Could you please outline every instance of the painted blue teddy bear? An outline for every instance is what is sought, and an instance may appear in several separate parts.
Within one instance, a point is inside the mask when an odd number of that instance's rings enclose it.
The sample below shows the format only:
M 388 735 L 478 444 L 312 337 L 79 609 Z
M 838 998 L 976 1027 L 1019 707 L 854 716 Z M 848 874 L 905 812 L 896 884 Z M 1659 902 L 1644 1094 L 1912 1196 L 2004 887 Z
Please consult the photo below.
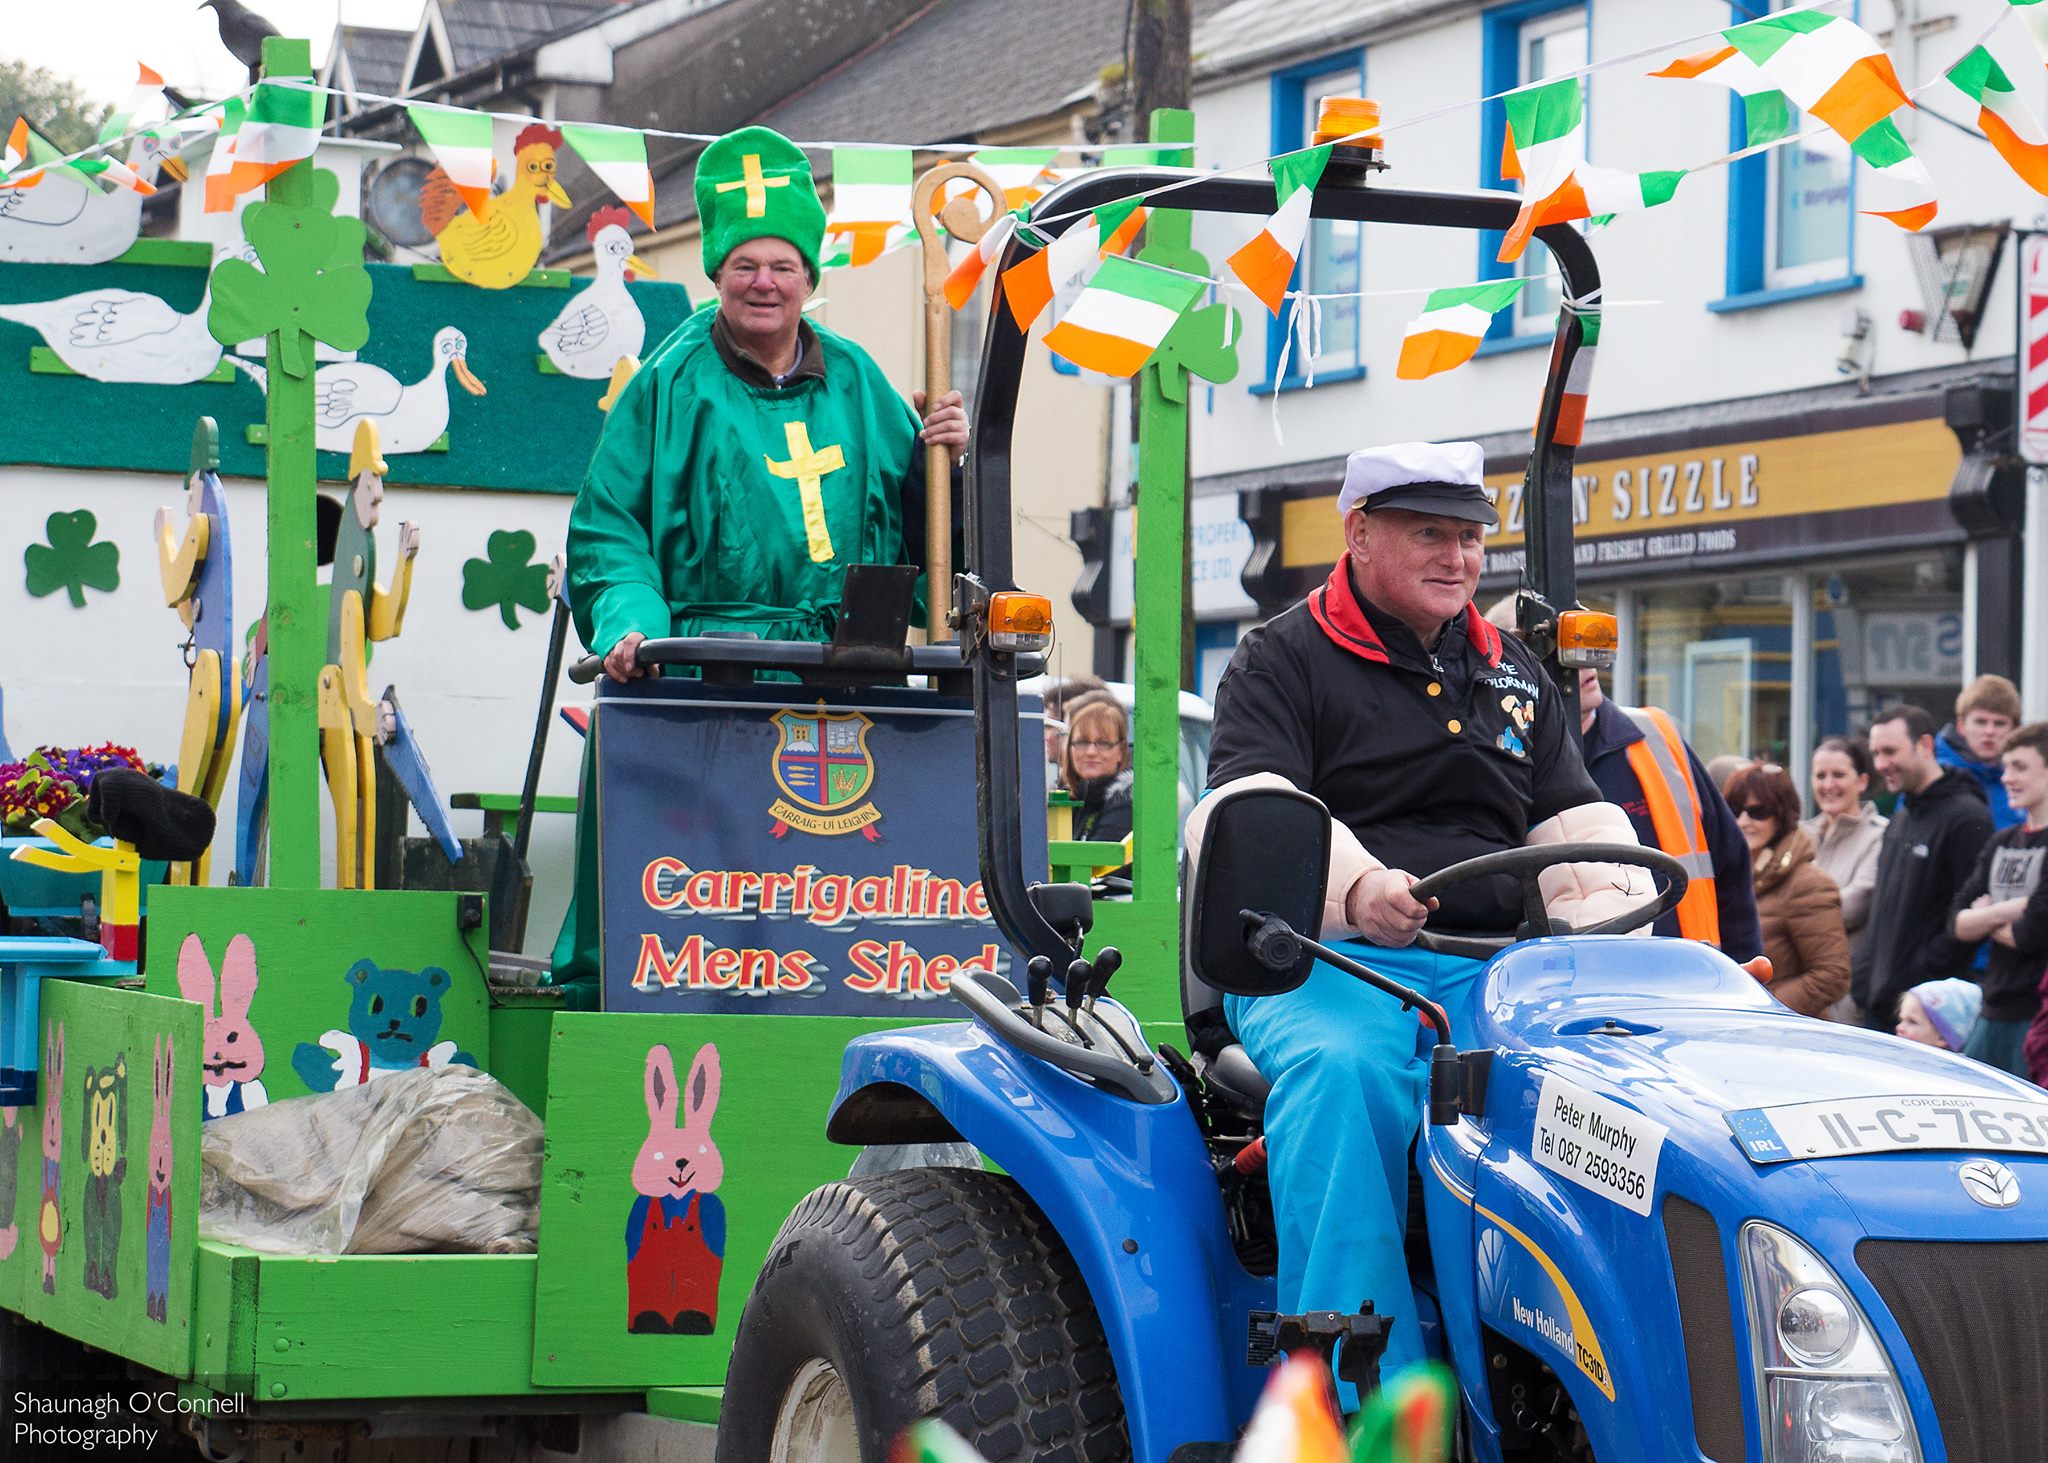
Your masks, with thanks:
M 293 1055 L 293 1068 L 312 1091 L 323 1092 L 358 1086 L 391 1072 L 453 1064 L 477 1066 L 473 1055 L 459 1050 L 455 1041 L 437 1041 L 443 1019 L 441 1001 L 451 984 L 448 973 L 434 966 L 418 972 L 382 969 L 368 959 L 358 961 L 345 976 L 352 993 L 348 1031 L 328 1030 L 316 1043 L 299 1043 Z

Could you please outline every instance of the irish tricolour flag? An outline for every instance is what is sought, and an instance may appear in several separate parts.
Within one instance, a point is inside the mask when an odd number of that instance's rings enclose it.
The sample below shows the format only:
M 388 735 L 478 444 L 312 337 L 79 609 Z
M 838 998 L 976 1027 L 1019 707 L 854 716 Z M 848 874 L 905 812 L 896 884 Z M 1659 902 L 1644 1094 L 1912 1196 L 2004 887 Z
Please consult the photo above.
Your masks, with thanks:
M 1591 166 L 1584 161 L 1583 99 L 1579 79 L 1569 77 L 1507 94 L 1504 100 L 1506 131 L 1501 169 L 1504 179 L 1522 181 L 1522 205 L 1515 222 L 1505 234 L 1498 257 L 1502 262 L 1518 259 L 1535 230 L 1551 224 L 1645 209 L 1669 201 L 1685 174 L 1682 170 L 1636 172 Z
M 1055 296 L 1081 273 L 1100 252 L 1100 226 L 1093 217 L 1072 223 L 1066 232 L 1004 272 L 1001 283 L 1012 314 L 1020 328 L 1028 329 Z
M 1709 80 L 1727 85 L 1743 97 L 1749 127 L 1747 143 L 1753 147 L 1789 134 L 1793 104 L 1836 132 L 1874 170 L 1869 192 L 1876 206 L 1861 209 L 1916 231 L 1935 216 L 1937 205 L 1932 179 L 1889 117 L 1898 108 L 1911 105 L 1890 60 L 1874 38 L 1848 19 L 1809 10 L 1768 16 L 1722 31 L 1723 45 L 1673 62 L 1653 75 Z
M 898 231 L 910 226 L 914 188 L 913 154 L 909 148 L 876 148 L 842 147 L 833 149 L 833 205 L 827 225 L 827 236 L 840 236 L 849 249 L 848 263 L 855 267 L 866 265 L 882 254 Z
M 560 126 L 566 140 L 606 187 L 648 228 L 654 228 L 654 187 L 648 162 L 645 135 L 634 129 L 565 122 Z
M 417 103 L 408 105 L 408 115 L 437 162 L 468 207 L 480 221 L 489 218 L 492 198 L 491 189 L 495 167 L 493 121 L 487 114 Z
M 1977 125 L 2018 175 L 2038 193 L 2048 194 L 2048 136 L 2020 98 L 2013 84 L 1984 47 L 1976 47 L 1946 73 L 1949 81 L 1979 106 Z
M 2035 41 L 2045 60 L 2048 60 L 2048 0 L 2009 0 L 2011 7 L 2021 18 Z
M 1117 376 L 1133 376 L 1151 357 L 1174 324 L 1203 291 L 1206 281 L 1118 257 L 1106 258 L 1064 316 L 1044 337 L 1048 348 L 1079 367 Z
M 1407 325 L 1396 373 L 1400 379 L 1421 379 L 1459 367 L 1474 356 L 1495 313 L 1513 303 L 1528 282 L 1525 277 L 1432 291 L 1425 302 L 1423 313 Z
M 236 196 L 260 187 L 298 162 L 313 157 L 324 120 L 325 94 L 306 86 L 266 81 L 259 83 L 232 142 L 225 172 L 217 175 L 210 166 L 206 191 L 206 211 L 228 211 Z M 228 139 L 216 145 L 216 158 Z
M 1271 165 L 1279 207 L 1253 238 L 1228 257 L 1227 264 L 1240 281 L 1277 316 L 1280 312 L 1309 227 L 1313 190 L 1329 160 L 1333 146 L 1328 144 L 1275 158 Z
M 945 281 L 945 291 L 949 304 L 956 310 L 963 308 L 972 296 L 985 272 L 1014 234 L 1021 218 L 1020 211 L 1003 214 L 953 267 Z
M 41 182 L 46 175 L 47 165 L 64 155 L 62 151 L 28 124 L 25 118 L 17 115 L 0 155 L 0 186 L 11 188 L 30 188 Z
M 1006 209 L 1026 207 L 1045 192 L 1048 169 L 1058 151 L 1054 148 L 984 148 L 972 155 L 971 161 L 981 168 L 1003 189 Z

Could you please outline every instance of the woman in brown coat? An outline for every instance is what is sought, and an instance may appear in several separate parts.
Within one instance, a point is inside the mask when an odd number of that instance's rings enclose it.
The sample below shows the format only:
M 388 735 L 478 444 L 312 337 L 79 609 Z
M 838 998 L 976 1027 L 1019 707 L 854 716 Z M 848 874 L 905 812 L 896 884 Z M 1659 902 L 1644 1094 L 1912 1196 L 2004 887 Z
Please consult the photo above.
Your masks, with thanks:
M 1818 1017 L 1849 989 L 1850 957 L 1838 886 L 1816 865 L 1813 841 L 1798 827 L 1799 797 L 1791 778 L 1777 765 L 1752 765 L 1735 773 L 1725 791 L 1752 852 L 1754 889 L 1765 954 L 1773 964 L 1770 992 L 1789 1008 Z

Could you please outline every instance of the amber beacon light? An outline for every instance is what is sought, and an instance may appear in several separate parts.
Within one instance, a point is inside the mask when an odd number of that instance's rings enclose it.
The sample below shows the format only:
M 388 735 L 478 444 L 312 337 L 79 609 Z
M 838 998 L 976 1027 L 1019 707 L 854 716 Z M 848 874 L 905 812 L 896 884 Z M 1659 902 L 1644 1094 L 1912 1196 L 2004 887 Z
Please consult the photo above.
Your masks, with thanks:
M 1618 646 L 1618 624 L 1615 615 L 1581 609 L 1563 612 L 1558 618 L 1557 643 L 1559 664 L 1576 668 L 1608 668 L 1614 663 Z
M 1310 145 L 1319 146 L 1328 143 L 1340 143 L 1344 147 L 1378 151 L 1384 148 L 1383 140 L 1378 130 L 1381 118 L 1381 109 L 1377 102 L 1362 98 L 1330 96 L 1321 98 L 1316 129 Z
M 990 598 L 987 616 L 987 639 L 992 649 L 1016 653 L 1033 653 L 1045 650 L 1050 644 L 1053 623 L 1050 598 L 1042 595 L 1014 591 L 995 593 Z

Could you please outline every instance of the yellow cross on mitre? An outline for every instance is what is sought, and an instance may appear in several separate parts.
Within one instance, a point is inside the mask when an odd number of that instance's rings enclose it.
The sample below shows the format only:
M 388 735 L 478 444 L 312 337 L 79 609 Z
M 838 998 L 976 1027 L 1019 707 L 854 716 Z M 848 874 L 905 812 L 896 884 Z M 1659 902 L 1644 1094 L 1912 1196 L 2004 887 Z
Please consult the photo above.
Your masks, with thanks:
M 824 563 L 835 557 L 827 526 L 821 488 L 823 476 L 846 467 L 841 446 L 835 445 L 814 451 L 808 436 L 807 424 L 789 421 L 784 428 L 790 459 L 779 463 L 764 455 L 764 463 L 776 478 L 796 480 L 798 486 L 809 555 L 813 562 Z
M 767 188 L 789 187 L 790 181 L 786 176 L 764 177 L 759 153 L 744 154 L 742 162 L 743 174 L 741 179 L 715 184 L 718 194 L 744 187 L 747 209 L 746 217 L 759 218 L 766 216 Z

